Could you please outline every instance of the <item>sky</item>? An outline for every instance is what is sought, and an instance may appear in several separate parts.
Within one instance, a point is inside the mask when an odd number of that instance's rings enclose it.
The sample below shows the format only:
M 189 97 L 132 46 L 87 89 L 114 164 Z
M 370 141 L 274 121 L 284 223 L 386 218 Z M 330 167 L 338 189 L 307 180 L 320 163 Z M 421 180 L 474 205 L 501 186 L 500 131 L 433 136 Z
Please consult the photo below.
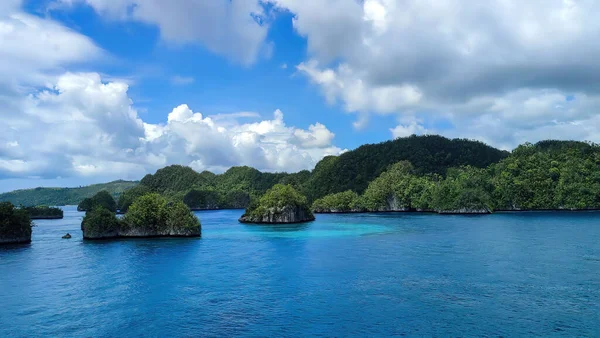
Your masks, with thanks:
M 570 139 L 600 142 L 600 19 L 600 2 L 593 0 L 501 0 L 479 1 L 445 0 L 1 0 L 0 11 L 0 192 L 42 186 L 77 186 L 119 179 L 137 180 L 169 164 L 179 164 L 220 173 L 232 166 L 247 165 L 267 172 L 309 170 L 326 155 L 336 155 L 364 144 L 417 134 L 434 134 L 479 140 L 508 151 L 521 143 L 550 139 Z

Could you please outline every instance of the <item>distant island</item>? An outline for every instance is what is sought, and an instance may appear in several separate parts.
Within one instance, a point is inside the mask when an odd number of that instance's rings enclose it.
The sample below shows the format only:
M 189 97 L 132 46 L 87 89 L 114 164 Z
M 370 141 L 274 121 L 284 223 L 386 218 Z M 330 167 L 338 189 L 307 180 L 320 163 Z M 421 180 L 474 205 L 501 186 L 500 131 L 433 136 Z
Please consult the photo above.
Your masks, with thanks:
M 0 244 L 11 244 L 30 243 L 31 241 L 32 227 L 33 225 L 27 211 L 17 208 L 11 202 L 0 202 Z
M 169 202 L 182 202 L 191 210 L 246 209 L 252 213 L 268 190 L 278 185 L 290 186 L 300 195 L 305 197 L 310 209 L 316 213 L 363 212 L 434 212 L 442 214 L 484 214 L 501 211 L 556 210 L 600 210 L 600 146 L 586 142 L 546 140 L 534 144 L 526 143 L 509 152 L 491 147 L 481 142 L 463 139 L 449 139 L 438 135 L 414 136 L 364 146 L 337 156 L 327 156 L 320 161 L 312 171 L 305 170 L 295 173 L 277 173 L 261 172 L 251 167 L 233 167 L 220 175 L 205 171 L 199 173 L 188 167 L 177 165 L 168 166 L 144 177 L 139 182 L 117 194 L 107 190 L 102 199 L 116 205 L 104 205 L 111 212 L 126 213 L 134 201 L 141 196 L 151 193 L 159 194 Z M 91 195 L 78 200 L 80 210 L 90 210 Z M 19 191 L 0 196 L 0 198 L 18 199 Z
M 299 223 L 312 221 L 316 220 L 310 209 L 306 197 L 300 194 L 290 185 L 276 184 L 273 188 L 269 189 L 256 203 L 251 204 L 239 220 L 240 222 L 245 223 L 272 224 Z
M 62 209 L 56 207 L 40 206 L 36 206 L 32 207 L 20 207 L 24 210 L 29 214 L 31 220 L 42 219 L 61 219 L 64 217 Z
M 139 182 L 118 180 L 109 183 L 97 184 L 82 187 L 70 188 L 44 188 L 40 187 L 32 189 L 24 189 L 0 194 L 0 202 L 7 201 L 15 205 L 32 206 L 38 206 L 42 205 L 53 206 L 77 205 L 85 198 L 91 197 L 99 191 L 104 190 L 110 193 L 113 197 L 117 197 L 124 191 L 137 185 Z
M 84 239 L 91 240 L 120 238 L 161 237 L 201 237 L 201 225 L 199 221 L 185 204 L 181 202 L 169 202 L 159 194 L 150 193 L 141 196 L 133 201 L 128 210 L 127 214 L 121 219 L 117 218 L 115 212 L 99 204 L 91 205 L 82 222 L 81 227 Z M 103 199 L 96 196 L 91 200 L 98 201 Z

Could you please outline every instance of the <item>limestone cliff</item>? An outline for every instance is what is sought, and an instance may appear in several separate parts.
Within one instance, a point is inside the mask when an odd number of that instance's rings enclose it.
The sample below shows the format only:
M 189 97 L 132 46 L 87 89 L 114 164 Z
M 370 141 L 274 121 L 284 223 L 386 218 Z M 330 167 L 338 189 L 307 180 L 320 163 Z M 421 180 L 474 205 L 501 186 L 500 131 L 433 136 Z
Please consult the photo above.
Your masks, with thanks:
M 313 221 L 315 218 L 308 208 L 300 206 L 287 205 L 281 208 L 274 207 L 266 209 L 266 211 L 260 215 L 252 214 L 245 214 L 238 220 L 243 223 L 272 223 L 276 224 L 291 223 L 297 223 Z

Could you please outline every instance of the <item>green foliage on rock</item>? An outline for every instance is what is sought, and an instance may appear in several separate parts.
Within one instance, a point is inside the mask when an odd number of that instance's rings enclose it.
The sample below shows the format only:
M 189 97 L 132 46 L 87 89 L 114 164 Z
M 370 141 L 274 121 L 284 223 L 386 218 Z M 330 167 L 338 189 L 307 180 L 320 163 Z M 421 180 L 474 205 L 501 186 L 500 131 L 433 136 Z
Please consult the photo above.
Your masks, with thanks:
M 29 215 L 31 219 L 55 218 L 63 218 L 63 210 L 59 208 L 54 207 L 42 206 L 37 206 L 33 207 L 21 207 L 21 209 L 25 210 Z
M 83 199 L 91 197 L 101 190 L 108 191 L 115 199 L 123 192 L 137 185 L 138 182 L 118 180 L 112 182 L 81 187 L 73 188 L 40 188 L 18 190 L 0 194 L 0 201 L 8 201 L 16 205 L 30 206 L 47 205 L 51 206 L 74 205 L 78 205 Z
M 140 232 L 157 233 L 169 233 L 174 229 L 194 229 L 198 230 L 200 226 L 198 219 L 193 215 L 188 207 L 182 202 L 172 202 L 168 203 L 166 199 L 157 193 L 151 193 L 140 197 L 133 202 L 123 220 L 122 225 L 128 229 L 135 229 Z
M 203 210 L 218 209 L 222 204 L 221 200 L 222 198 L 219 193 L 213 190 L 199 190 L 193 189 L 188 192 L 183 198 L 183 202 L 192 210 Z
M 428 210 L 432 209 L 431 200 L 435 184 L 432 178 L 424 176 L 417 176 L 414 166 L 409 161 L 401 161 L 394 164 L 371 183 L 370 183 L 363 196 L 363 202 L 366 209 L 376 211 L 398 211 L 421 210 Z
M 0 202 L 0 243 L 29 242 L 31 241 L 32 223 L 27 211 L 16 208 L 11 202 Z
M 493 176 L 495 208 L 502 210 L 574 209 L 583 209 L 600 208 L 600 146 L 591 143 L 568 141 L 554 141 L 550 140 L 532 144 L 526 143 L 516 148 L 508 158 L 495 165 L 491 166 L 490 170 Z
M 315 218 L 309 208 L 308 202 L 306 197 L 302 195 L 290 185 L 276 184 L 270 189 L 256 202 L 251 204 L 246 211 L 245 215 L 252 219 L 261 219 L 268 214 L 278 213 L 285 209 L 299 209 L 309 217 Z
M 138 198 L 142 196 L 151 192 L 147 186 L 141 184 L 137 186 L 130 189 L 126 191 L 121 194 L 117 203 L 117 208 L 121 213 L 125 213 L 133 202 Z
M 472 167 L 462 167 L 449 170 L 446 179 L 440 182 L 433 194 L 433 208 L 437 211 L 443 213 L 487 213 L 493 211 L 493 203 L 491 195 L 493 188 L 488 174 L 486 170 Z
M 121 227 L 121 223 L 114 213 L 103 207 L 97 205 L 97 207 L 87 212 L 83 219 L 81 226 L 84 234 L 84 238 L 93 238 L 97 239 L 117 237 Z
M 165 220 L 164 209 L 167 203 L 167 199 L 156 193 L 150 193 L 140 197 L 133 202 L 123 220 L 123 222 L 127 227 L 152 231 L 156 231 L 165 226 Z
M 337 157 L 325 157 L 315 168 L 307 185 L 306 192 L 310 198 L 315 199 L 333 193 L 351 190 L 360 193 L 366 190 L 370 182 L 387 170 L 389 166 L 400 161 L 407 161 L 412 163 L 415 174 L 419 175 L 432 174 L 445 175 L 448 168 L 467 165 L 484 168 L 508 156 L 508 153 L 489 146 L 481 142 L 463 139 L 448 139 L 444 137 L 435 135 L 413 136 L 398 139 L 377 144 L 364 145 L 352 151 L 347 152 Z
M 93 197 L 84 199 L 77 207 L 78 211 L 88 211 L 100 207 L 104 208 L 112 212 L 116 212 L 117 208 L 116 202 L 112 196 L 108 192 L 103 190 L 96 193 Z
M 312 206 L 312 210 L 317 213 L 326 212 L 359 212 L 365 210 L 361 199 L 357 193 L 350 190 L 344 192 L 327 195 L 313 202 Z
M 189 234 L 198 232 L 201 226 L 199 220 L 191 213 L 189 208 L 182 202 L 167 203 L 162 212 L 164 219 L 164 223 L 167 232 L 171 233 L 175 232 Z

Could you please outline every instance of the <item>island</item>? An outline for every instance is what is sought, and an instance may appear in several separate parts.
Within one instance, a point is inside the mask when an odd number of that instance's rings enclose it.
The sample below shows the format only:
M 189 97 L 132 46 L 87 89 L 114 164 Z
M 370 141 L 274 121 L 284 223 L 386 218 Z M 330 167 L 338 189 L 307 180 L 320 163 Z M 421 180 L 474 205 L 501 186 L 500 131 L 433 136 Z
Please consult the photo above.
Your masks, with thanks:
M 121 219 L 117 218 L 116 213 L 102 206 L 97 206 L 86 213 L 81 225 L 84 239 L 91 240 L 121 238 L 166 237 L 201 237 L 201 226 L 200 222 L 183 202 L 169 202 L 162 196 L 156 193 L 149 193 L 138 198 L 129 206 L 128 211 Z
M 31 243 L 32 223 L 27 211 L 17 208 L 11 202 L 0 202 L 0 244 L 10 244 Z
M 77 208 L 78 211 L 89 211 L 97 207 L 102 207 L 112 212 L 117 212 L 117 204 L 114 198 L 109 192 L 105 190 L 101 190 L 91 197 L 83 199 L 78 205 Z
M 61 219 L 64 217 L 63 210 L 59 208 L 55 207 L 41 206 L 32 206 L 28 207 L 21 207 L 21 209 L 26 210 L 32 220 L 41 219 Z
M 298 223 L 313 221 L 316 220 L 308 205 L 307 198 L 299 193 L 290 185 L 276 184 L 270 189 L 255 203 L 251 202 L 251 205 L 247 208 L 245 213 L 238 221 L 242 223 L 275 224 Z
M 295 173 L 263 172 L 247 166 L 233 167 L 218 175 L 207 171 L 198 172 L 183 165 L 170 165 L 144 177 L 134 186 L 119 182 L 119 190 L 106 186 L 83 188 L 88 198 L 80 204 L 79 210 L 85 211 L 101 205 L 110 211 L 127 214 L 129 206 L 138 198 L 149 193 L 158 193 L 169 201 L 182 202 L 192 210 L 242 208 L 254 210 L 262 196 L 277 184 L 289 185 L 307 199 L 313 213 L 406 212 L 428 212 L 442 214 L 487 214 L 495 212 L 600 210 L 600 145 L 588 142 L 548 140 L 521 144 L 510 152 L 494 148 L 481 142 L 463 139 L 449 139 L 436 135 L 417 136 L 413 135 L 376 144 L 367 144 L 337 156 L 327 156 L 320 160 L 311 171 L 303 170 Z M 0 194 L 0 201 L 9 201 L 16 205 L 49 205 L 46 189 L 13 192 Z M 87 193 L 93 189 L 105 190 L 91 198 Z M 44 201 L 35 204 L 18 201 Z M 72 190 L 61 190 L 61 196 Z M 250 215 L 242 220 L 251 220 L 254 216 Z

